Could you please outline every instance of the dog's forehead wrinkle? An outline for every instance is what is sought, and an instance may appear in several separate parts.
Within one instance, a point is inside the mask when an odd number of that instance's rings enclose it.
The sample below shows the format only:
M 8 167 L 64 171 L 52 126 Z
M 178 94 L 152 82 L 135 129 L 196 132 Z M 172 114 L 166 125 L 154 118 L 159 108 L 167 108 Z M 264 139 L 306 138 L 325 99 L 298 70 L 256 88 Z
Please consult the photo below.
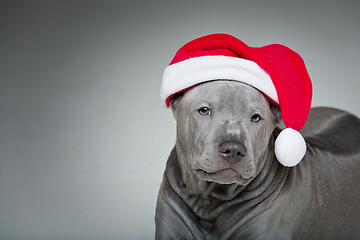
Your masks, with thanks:
M 223 95 L 226 100 L 225 99 L 224 103 L 227 104 L 230 109 L 235 112 L 241 113 L 245 113 L 252 110 L 256 108 L 261 109 L 265 103 L 264 98 L 262 93 L 255 89 L 244 84 L 239 83 L 241 84 L 235 84 L 231 91 L 229 91 Z
M 213 81 L 200 84 L 187 91 L 184 95 L 183 103 L 187 109 L 193 110 L 207 104 L 215 113 L 220 113 L 223 117 L 221 118 L 230 117 L 238 118 L 251 112 L 255 108 L 263 108 L 266 101 L 264 95 L 256 89 L 248 85 L 238 82 L 232 81 L 221 80 L 217 81 Z

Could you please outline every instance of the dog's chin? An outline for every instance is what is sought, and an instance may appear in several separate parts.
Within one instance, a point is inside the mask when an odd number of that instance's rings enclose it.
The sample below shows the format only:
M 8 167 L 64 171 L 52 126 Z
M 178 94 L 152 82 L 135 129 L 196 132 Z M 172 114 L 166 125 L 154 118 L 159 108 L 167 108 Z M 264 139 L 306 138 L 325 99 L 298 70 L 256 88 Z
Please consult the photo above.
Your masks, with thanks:
M 246 178 L 242 176 L 236 171 L 231 168 L 227 168 L 214 172 L 208 172 L 201 169 L 195 170 L 196 175 L 202 180 L 205 181 L 215 182 L 221 184 L 231 184 L 246 185 L 251 181 L 252 177 L 248 177 Z

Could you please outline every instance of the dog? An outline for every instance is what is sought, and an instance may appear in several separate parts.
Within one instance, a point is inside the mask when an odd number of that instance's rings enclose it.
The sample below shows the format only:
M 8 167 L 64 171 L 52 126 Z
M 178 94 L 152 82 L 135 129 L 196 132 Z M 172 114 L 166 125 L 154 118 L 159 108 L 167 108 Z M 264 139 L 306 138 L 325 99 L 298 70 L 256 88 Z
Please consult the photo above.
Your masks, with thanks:
M 172 97 L 169 103 L 177 125 L 176 143 L 168 159 L 157 202 L 155 219 L 156 227 L 155 239 L 277 239 L 360 239 L 360 183 L 360 121 L 358 117 L 344 111 L 332 108 L 312 108 L 305 125 L 300 132 L 305 138 L 307 150 L 302 161 L 294 167 L 285 167 L 278 162 L 274 153 L 274 142 L 283 128 L 282 118 L 280 109 L 257 89 L 241 82 L 226 80 L 217 80 L 202 83 Z

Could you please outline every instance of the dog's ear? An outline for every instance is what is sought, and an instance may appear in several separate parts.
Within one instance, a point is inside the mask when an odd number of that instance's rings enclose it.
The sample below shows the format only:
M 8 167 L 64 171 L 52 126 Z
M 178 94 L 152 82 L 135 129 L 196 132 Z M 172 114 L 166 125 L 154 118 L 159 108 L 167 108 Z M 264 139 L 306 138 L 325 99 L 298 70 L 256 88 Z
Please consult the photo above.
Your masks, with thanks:
M 173 112 L 175 112 L 176 109 L 184 93 L 185 92 L 182 92 L 178 93 L 171 97 L 170 102 L 170 106 Z
M 273 120 L 277 125 L 282 119 L 281 111 L 280 109 L 277 105 L 270 101 L 270 108 L 273 116 Z

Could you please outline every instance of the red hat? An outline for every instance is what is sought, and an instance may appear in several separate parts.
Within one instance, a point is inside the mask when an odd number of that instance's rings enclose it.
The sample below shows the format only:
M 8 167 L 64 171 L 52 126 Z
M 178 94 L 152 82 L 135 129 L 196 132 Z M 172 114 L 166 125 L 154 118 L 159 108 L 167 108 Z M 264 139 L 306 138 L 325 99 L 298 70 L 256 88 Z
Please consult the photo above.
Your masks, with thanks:
M 304 139 L 298 131 L 304 126 L 310 110 L 312 95 L 312 85 L 303 60 L 297 53 L 285 46 L 277 44 L 268 45 L 261 47 L 250 47 L 238 39 L 228 34 L 211 34 L 191 41 L 178 50 L 169 66 L 165 68 L 161 89 L 161 96 L 169 108 L 169 100 L 173 95 L 203 82 L 214 80 L 232 80 L 242 82 L 252 86 L 259 90 L 280 107 L 284 123 L 287 128 L 280 133 L 276 140 L 275 147 L 275 153 L 278 160 L 285 166 L 294 166 L 301 161 L 306 151 L 306 145 Z

